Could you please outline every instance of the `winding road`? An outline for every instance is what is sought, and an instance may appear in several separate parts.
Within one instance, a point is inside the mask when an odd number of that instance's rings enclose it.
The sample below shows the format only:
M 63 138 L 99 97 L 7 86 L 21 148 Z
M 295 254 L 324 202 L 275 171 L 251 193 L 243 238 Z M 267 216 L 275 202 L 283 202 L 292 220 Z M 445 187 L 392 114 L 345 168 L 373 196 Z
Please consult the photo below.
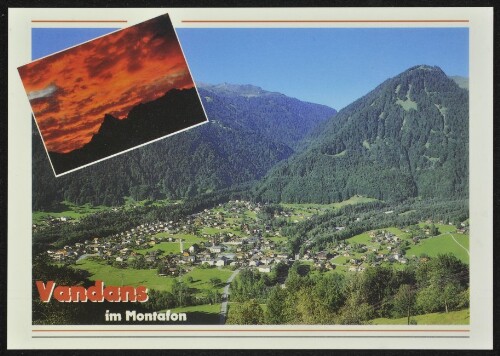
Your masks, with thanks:
M 451 236 L 455 243 L 456 243 L 466 251 L 469 256 L 470 256 L 469 250 L 462 245 L 457 241 L 453 235 L 454 234 L 449 233 L 447 233 Z
M 220 313 L 220 318 L 219 320 L 220 324 L 225 324 L 225 323 L 227 316 L 227 311 L 229 292 L 230 284 L 239 272 L 241 270 L 237 269 L 231 274 L 231 275 L 226 282 L 226 284 L 223 290 L 222 299 L 222 301 Z

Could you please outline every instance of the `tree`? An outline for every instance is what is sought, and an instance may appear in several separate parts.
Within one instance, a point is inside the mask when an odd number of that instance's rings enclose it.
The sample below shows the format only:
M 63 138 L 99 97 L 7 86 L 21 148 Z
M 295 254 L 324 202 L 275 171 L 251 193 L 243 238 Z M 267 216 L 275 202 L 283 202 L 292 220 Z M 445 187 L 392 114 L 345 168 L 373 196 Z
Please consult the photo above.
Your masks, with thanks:
M 216 277 L 212 277 L 211 279 L 210 277 L 210 281 L 212 285 L 213 286 L 215 286 L 213 287 L 220 285 L 222 281 L 221 280 L 221 279 Z
M 407 324 L 410 325 L 410 317 L 415 305 L 416 299 L 415 291 L 410 284 L 403 284 L 399 287 L 398 291 L 394 297 L 394 309 L 401 315 L 407 315 Z
M 447 312 L 460 306 L 468 304 L 464 297 L 468 299 L 468 294 L 463 292 L 468 289 L 469 283 L 469 279 L 468 266 L 463 263 L 453 255 L 449 254 L 447 255 L 440 255 L 436 258 L 431 259 L 428 263 L 422 264 L 418 267 L 416 275 L 420 290 L 417 296 L 417 303 L 422 310 L 427 313 L 441 311 Z
M 241 325 L 256 325 L 263 324 L 264 320 L 264 313 L 262 309 L 258 303 L 253 299 L 237 304 L 232 304 L 229 310 L 229 315 L 227 321 L 228 324 Z
M 435 225 L 436 224 L 432 224 L 430 227 L 429 234 L 432 236 L 437 236 L 439 234 L 439 230 L 438 229 Z
M 267 308 L 265 314 L 265 318 L 266 324 L 287 324 L 287 314 L 285 302 L 288 295 L 288 290 L 284 289 L 279 286 L 275 286 L 270 292 L 267 299 Z
M 172 292 L 171 292 L 174 297 L 176 302 L 176 306 L 184 306 L 189 305 L 193 302 L 193 297 L 192 292 L 188 286 L 182 282 L 180 282 L 176 280 L 175 279 L 172 285 Z

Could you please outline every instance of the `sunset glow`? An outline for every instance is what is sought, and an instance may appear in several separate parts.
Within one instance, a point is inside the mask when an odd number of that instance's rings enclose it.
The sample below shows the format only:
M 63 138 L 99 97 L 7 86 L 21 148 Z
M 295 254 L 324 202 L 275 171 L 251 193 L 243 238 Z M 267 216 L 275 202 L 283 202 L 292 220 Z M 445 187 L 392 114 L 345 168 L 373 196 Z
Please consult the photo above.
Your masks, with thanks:
M 18 69 L 39 128 L 48 151 L 64 153 L 74 150 L 89 142 L 100 126 L 106 113 L 121 119 L 125 118 L 132 107 L 138 104 L 154 100 L 174 88 L 182 89 L 194 87 L 193 82 L 176 36 L 168 16 L 164 15 L 123 30 L 105 36 L 28 64 Z

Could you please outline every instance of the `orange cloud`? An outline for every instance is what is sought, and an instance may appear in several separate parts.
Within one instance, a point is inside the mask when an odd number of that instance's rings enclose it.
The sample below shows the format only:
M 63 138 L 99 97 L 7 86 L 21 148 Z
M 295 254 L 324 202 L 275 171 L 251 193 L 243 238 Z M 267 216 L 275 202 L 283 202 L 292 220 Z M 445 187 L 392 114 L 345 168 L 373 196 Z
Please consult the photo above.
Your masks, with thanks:
M 107 113 L 122 119 L 127 116 L 130 109 L 137 104 L 154 100 L 174 88 L 181 89 L 194 87 L 194 85 L 168 15 L 164 15 L 156 18 L 31 63 L 18 69 L 47 149 L 53 152 L 69 152 L 89 142 L 98 129 Z

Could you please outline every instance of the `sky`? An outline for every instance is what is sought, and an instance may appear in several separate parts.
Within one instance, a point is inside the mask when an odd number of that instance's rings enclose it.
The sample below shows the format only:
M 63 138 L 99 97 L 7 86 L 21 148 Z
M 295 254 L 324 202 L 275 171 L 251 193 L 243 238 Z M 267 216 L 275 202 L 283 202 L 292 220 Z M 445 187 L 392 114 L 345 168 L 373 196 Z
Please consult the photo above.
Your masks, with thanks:
M 468 28 L 396 28 L 276 29 L 181 29 L 177 32 L 195 81 L 216 84 L 224 82 L 236 84 L 253 84 L 270 91 L 276 91 L 303 100 L 327 105 L 339 110 L 367 93 L 385 80 L 396 75 L 413 66 L 423 64 L 439 66 L 448 75 L 468 76 Z
M 168 17 L 162 16 L 156 18 L 41 59 L 18 68 L 24 86 L 39 128 L 48 151 L 55 152 L 69 152 L 86 144 L 98 130 L 106 113 L 121 119 L 126 117 L 130 109 L 138 104 L 156 99 L 172 89 L 190 88 L 194 85 L 178 42 Z M 38 41 L 32 52 L 33 56 L 44 55 L 42 47 L 51 51 L 58 50 L 58 47 L 71 45 L 67 38 L 71 36 L 74 41 L 83 41 L 90 36 L 100 36 L 104 31 L 83 31 L 75 37 L 75 30 L 68 32 L 66 38 L 55 35 L 58 30 L 44 37 L 42 31 L 33 31 L 33 42 Z
M 211 29 L 177 28 L 177 34 L 195 82 L 214 84 L 224 83 L 257 85 L 266 90 L 275 91 L 306 101 L 327 105 L 339 110 L 366 94 L 387 79 L 396 75 L 413 66 L 423 64 L 439 66 L 448 75 L 469 76 L 469 33 L 467 28 L 274 28 L 247 29 L 223 28 Z M 42 56 L 114 30 L 110 29 L 83 29 L 33 29 L 33 57 Z M 44 89 L 55 90 L 49 84 Z

